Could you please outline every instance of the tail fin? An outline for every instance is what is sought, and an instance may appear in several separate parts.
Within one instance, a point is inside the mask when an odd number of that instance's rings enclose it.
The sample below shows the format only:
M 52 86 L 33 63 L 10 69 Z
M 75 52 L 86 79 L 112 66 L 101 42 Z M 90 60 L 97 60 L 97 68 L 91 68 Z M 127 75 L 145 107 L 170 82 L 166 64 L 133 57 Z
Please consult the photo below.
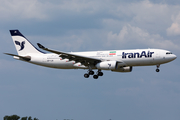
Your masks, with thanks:
M 42 52 L 35 47 L 29 42 L 27 38 L 20 33 L 19 30 L 10 30 L 11 35 L 15 46 L 18 53 L 18 55 L 27 55 L 29 53 L 37 53 L 41 54 L 44 52 Z

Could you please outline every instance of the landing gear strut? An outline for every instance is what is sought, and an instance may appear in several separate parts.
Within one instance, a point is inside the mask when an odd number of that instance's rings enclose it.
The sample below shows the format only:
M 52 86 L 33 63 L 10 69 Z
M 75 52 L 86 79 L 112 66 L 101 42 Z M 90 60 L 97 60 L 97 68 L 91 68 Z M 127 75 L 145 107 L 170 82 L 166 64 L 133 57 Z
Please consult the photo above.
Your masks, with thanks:
M 98 70 L 96 74 L 94 76 L 94 71 L 93 71 L 90 69 L 87 74 L 86 72 L 84 75 L 85 78 L 89 78 L 90 74 L 91 76 L 92 74 L 94 79 L 98 79 L 99 76 L 103 76 L 103 72 L 100 71 L 102 70 Z
M 89 71 L 87 72 L 89 73 L 85 73 L 84 76 L 85 78 L 89 78 L 89 75 L 93 75 L 94 73 L 95 72 L 91 70 Z
M 102 70 L 98 70 L 96 75 L 93 76 L 94 79 L 98 79 L 99 76 L 103 76 L 103 72 L 100 71 Z
M 156 72 L 159 72 L 160 71 L 159 66 L 160 68 L 160 64 L 156 65 L 157 67 Z

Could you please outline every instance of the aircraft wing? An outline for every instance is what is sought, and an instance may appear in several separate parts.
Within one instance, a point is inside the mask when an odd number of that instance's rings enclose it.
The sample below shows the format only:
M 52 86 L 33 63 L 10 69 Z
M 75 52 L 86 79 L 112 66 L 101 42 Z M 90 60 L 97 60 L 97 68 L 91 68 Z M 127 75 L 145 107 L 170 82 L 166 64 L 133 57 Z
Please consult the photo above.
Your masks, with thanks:
M 54 50 L 47 48 L 46 48 L 42 45 L 39 43 L 36 44 L 40 47 L 38 48 L 40 48 L 46 51 L 48 51 L 59 55 L 59 57 L 61 57 L 63 59 L 69 59 L 71 61 L 79 62 L 84 65 L 87 66 L 91 65 L 95 65 L 103 60 L 95 58 L 93 58 L 85 56 L 78 55 L 70 53 L 59 51 Z

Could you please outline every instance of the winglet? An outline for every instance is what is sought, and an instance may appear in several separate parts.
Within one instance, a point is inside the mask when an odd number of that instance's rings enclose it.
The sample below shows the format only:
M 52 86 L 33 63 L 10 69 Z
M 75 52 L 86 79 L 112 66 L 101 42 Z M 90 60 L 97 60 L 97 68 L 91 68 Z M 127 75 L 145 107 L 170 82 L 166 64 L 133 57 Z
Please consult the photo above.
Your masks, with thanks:
M 38 47 L 42 49 L 45 49 L 45 47 L 39 43 L 37 43 Z

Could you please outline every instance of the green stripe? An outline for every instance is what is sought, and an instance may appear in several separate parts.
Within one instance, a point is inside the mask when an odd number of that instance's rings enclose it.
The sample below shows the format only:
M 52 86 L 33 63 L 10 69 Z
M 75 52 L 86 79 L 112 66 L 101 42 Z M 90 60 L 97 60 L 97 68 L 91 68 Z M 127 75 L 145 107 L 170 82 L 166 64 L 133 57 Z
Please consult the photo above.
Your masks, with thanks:
M 110 53 L 116 53 L 116 51 L 110 51 Z

